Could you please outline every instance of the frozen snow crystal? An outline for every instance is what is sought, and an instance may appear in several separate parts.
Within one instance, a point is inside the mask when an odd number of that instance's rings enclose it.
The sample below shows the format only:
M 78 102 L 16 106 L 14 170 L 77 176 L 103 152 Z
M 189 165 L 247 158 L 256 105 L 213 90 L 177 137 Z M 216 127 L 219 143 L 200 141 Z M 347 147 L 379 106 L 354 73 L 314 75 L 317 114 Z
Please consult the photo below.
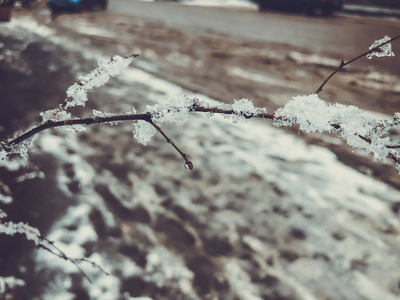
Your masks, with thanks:
M 384 137 L 390 127 L 380 126 L 386 122 L 379 121 L 357 107 L 338 104 L 329 104 L 322 100 L 315 94 L 307 96 L 297 96 L 284 107 L 277 110 L 275 114 L 274 126 L 290 126 L 294 124 L 299 124 L 301 130 L 308 132 L 335 132 L 351 146 L 355 148 L 359 148 L 373 153 L 376 159 L 382 159 L 388 156 L 391 150 L 386 147 L 393 144 L 388 137 Z M 387 124 L 396 123 L 397 114 L 389 123 Z
M 53 110 L 48 110 L 40 113 L 40 114 L 42 117 L 42 122 L 44 123 L 48 121 L 61 121 L 70 120 L 72 115 L 64 110 L 58 109 L 51 109 Z
M 7 155 L 16 154 L 20 156 L 24 159 L 27 160 L 28 158 L 28 149 L 32 142 L 32 137 L 17 144 L 11 145 L 8 151 Z M 8 162 L 10 161 L 5 161 L 6 164 L 10 163 Z M 8 142 L 9 142 L 12 140 L 10 139 Z M 0 154 L 1 157 L 3 155 L 1 154 Z M 4 165 L 2 162 L 1 165 Z M 28 128 L 28 130 L 26 132 L 30 130 Z
M 267 112 L 265 108 L 262 108 L 264 109 L 254 107 L 252 100 L 249 100 L 244 98 L 239 100 L 234 100 L 234 102 L 232 105 L 232 110 L 234 111 L 235 115 L 233 118 L 233 122 L 237 122 L 239 118 L 244 118 L 252 116 L 255 116 L 261 113 L 265 113 Z
M 146 145 L 151 139 L 156 132 L 156 129 L 150 124 L 148 122 L 139 120 L 137 123 L 134 123 L 134 138 L 140 143 L 144 145 Z
M 380 47 L 376 50 L 372 52 L 367 54 L 367 58 L 370 59 L 374 56 L 380 57 L 389 56 L 395 56 L 395 55 L 392 50 L 392 46 L 391 43 L 388 43 Z M 387 36 L 386 35 L 383 39 L 377 40 L 368 48 L 371 50 L 376 47 L 390 40 L 391 38 Z
M 79 84 L 75 83 L 75 84 L 69 87 L 66 92 L 68 101 L 67 102 L 66 107 L 83 106 L 85 106 L 85 102 L 88 101 L 87 94 L 87 89 Z
M 100 118 L 111 117 L 120 115 L 124 115 L 122 114 L 115 114 L 104 112 L 99 111 L 94 109 L 92 112 L 92 118 Z M 104 123 L 112 125 L 112 126 L 115 125 L 122 123 L 122 121 L 112 121 L 108 122 L 104 122 Z M 130 112 L 126 113 L 127 114 L 134 114 L 136 113 L 136 109 L 134 109 Z
M 67 96 L 66 107 L 85 106 L 85 102 L 88 101 L 87 92 L 95 87 L 99 87 L 105 84 L 111 77 L 115 77 L 121 74 L 129 65 L 132 61 L 134 57 L 127 57 L 123 58 L 119 56 L 114 56 L 109 63 L 99 63 L 99 66 L 89 74 L 84 76 L 80 76 L 78 82 L 68 88 L 67 92 Z
M 7 235 L 14 235 L 17 233 L 24 234 L 28 240 L 30 240 L 34 241 L 37 246 L 40 242 L 40 234 L 39 230 L 24 223 L 20 222 L 20 223 L 7 222 L 5 223 L 0 223 L 0 233 L 3 233 Z
M 366 133 L 364 126 L 372 122 L 374 126 L 376 124 L 376 120 L 374 120 L 364 112 L 355 106 L 348 106 L 337 103 L 335 104 L 329 104 L 319 98 L 317 94 L 313 94 L 306 96 L 298 96 L 294 98 L 282 108 L 278 109 L 275 114 L 274 124 L 277 126 L 290 126 L 293 124 L 299 124 L 301 130 L 308 132 L 322 132 L 326 131 L 330 132 L 334 130 L 337 124 L 341 124 L 341 128 L 352 134 L 357 133 Z
M 147 106 L 146 112 L 150 113 L 152 117 L 157 123 L 170 122 L 180 123 L 186 120 L 190 117 L 189 114 L 190 108 L 194 103 L 195 99 L 190 98 L 185 95 L 184 96 L 165 99 L 160 100 L 158 103 L 152 106 Z

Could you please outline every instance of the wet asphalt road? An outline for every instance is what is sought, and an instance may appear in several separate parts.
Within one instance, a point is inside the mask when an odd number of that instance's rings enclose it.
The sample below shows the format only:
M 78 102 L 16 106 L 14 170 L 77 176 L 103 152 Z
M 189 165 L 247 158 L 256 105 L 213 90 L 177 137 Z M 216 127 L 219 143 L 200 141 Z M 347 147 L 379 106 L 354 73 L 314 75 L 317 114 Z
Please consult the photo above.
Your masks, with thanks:
M 192 32 L 214 32 L 236 38 L 265 42 L 280 43 L 307 48 L 313 53 L 333 55 L 346 60 L 358 55 L 367 50 L 374 40 L 382 38 L 386 35 L 393 37 L 400 34 L 400 19 L 362 17 L 340 14 L 326 18 L 317 16 L 311 17 L 300 14 L 281 12 L 260 12 L 250 9 L 216 8 L 190 6 L 161 2 L 145 2 L 129 0 L 112 0 L 109 6 L 110 12 L 132 15 L 147 18 L 151 20 L 163 22 L 165 25 Z M 400 74 L 400 56 L 393 58 L 381 60 L 363 61 L 373 65 L 382 70 L 395 74 Z

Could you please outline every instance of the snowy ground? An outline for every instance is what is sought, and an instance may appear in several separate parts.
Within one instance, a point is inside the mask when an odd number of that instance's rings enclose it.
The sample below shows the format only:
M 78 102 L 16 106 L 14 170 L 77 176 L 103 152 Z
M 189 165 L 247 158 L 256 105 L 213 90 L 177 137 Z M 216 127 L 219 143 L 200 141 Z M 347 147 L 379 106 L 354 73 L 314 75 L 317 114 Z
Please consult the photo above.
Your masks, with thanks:
M 31 152 L 33 178 L 22 180 L 18 172 L 1 170 L 2 181 L 10 186 L 15 205 L 3 206 L 13 216 L 25 216 L 70 257 L 86 257 L 98 263 L 112 275 L 107 276 L 89 264 L 80 264 L 93 280 L 92 285 L 82 276 L 76 267 L 42 250 L 34 251 L 32 262 L 24 258 L 5 263 L 4 270 L 26 281 L 26 286 L 16 295 L 22 299 L 319 299 L 398 299 L 400 295 L 399 248 L 399 190 L 370 176 L 376 170 L 373 166 L 365 167 L 363 174 L 345 165 L 327 148 L 305 143 L 305 137 L 272 127 L 269 121 L 253 121 L 234 123 L 217 116 L 194 115 L 182 125 L 166 126 L 165 131 L 188 154 L 195 165 L 194 172 L 186 172 L 181 160 L 160 135 L 146 147 L 137 144 L 132 137 L 133 125 L 128 123 L 116 126 L 92 126 L 82 135 L 63 130 L 43 132 L 39 135 Z M 57 29 L 37 24 L 34 19 L 24 17 L 0 28 L 4 41 L 0 50 L 1 66 L 11 74 L 24 73 L 42 78 L 47 71 L 53 74 L 45 79 L 62 93 L 69 75 L 70 85 L 75 75 L 90 71 L 98 60 L 108 61 L 103 53 L 92 48 L 90 42 L 97 43 L 110 38 L 110 30 L 75 19 L 76 32 L 85 32 L 86 46 Z M 136 63 L 141 69 L 131 67 L 119 78 L 92 94 L 93 99 L 86 110 L 77 113 L 89 115 L 94 107 L 109 112 L 129 111 L 134 107 L 139 111 L 163 98 L 169 98 L 194 92 L 153 74 L 175 68 L 178 76 L 186 67 L 208 62 L 194 60 L 194 55 L 183 56 L 179 51 L 164 54 L 167 62 L 163 65 L 152 65 L 151 61 L 166 49 L 143 52 L 143 60 Z M 285 78 L 258 69 L 250 62 L 246 66 L 228 63 L 225 69 L 232 77 L 219 81 L 237 80 L 251 86 L 267 80 L 278 97 L 267 104 L 273 107 L 280 105 L 296 87 L 287 88 L 287 82 L 297 81 L 301 90 L 301 77 L 316 76 L 310 66 L 329 68 L 333 62 L 329 59 L 295 50 L 287 51 L 287 57 L 305 69 Z M 356 81 L 355 85 L 371 95 L 376 90 L 397 93 L 398 77 L 372 72 L 344 73 L 342 82 Z M 246 53 L 246 59 L 257 53 L 265 59 L 280 61 L 279 49 L 261 54 L 263 48 L 229 47 L 236 58 Z M 54 90 L 47 101 L 38 99 L 35 113 L 56 106 L 59 101 Z M 336 138 L 326 136 L 327 143 L 343 147 Z M 49 56 L 48 61 L 34 63 L 38 54 Z M 209 95 L 196 94 L 200 99 L 224 91 L 215 88 Z M 146 33 L 165 30 L 148 24 Z M 59 23 L 75 20 L 72 16 L 61 19 Z M 23 114 L 23 123 L 31 118 L 32 114 Z M 355 91 L 342 89 L 342 94 L 351 95 Z M 0 257 L 13 257 L 3 249 Z M 27 213 L 18 208 L 22 202 L 27 208 Z M 390 170 L 391 165 L 381 165 L 381 169 Z M 10 84 L 10 90 L 21 88 Z M 393 105 L 388 97 L 386 107 Z M 185 87 L 191 85 L 182 78 Z

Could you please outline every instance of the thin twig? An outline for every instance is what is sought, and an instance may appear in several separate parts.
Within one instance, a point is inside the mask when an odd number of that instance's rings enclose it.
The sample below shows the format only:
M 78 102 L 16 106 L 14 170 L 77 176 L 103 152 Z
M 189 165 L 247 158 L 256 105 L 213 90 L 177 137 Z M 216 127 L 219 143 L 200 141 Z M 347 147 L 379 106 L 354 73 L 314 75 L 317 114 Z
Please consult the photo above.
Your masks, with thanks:
M 57 253 L 46 246 L 42 243 L 41 243 L 37 246 L 46 250 L 52 254 L 59 257 L 65 259 L 63 260 L 69 261 L 74 264 L 84 277 L 86 277 L 91 284 L 92 282 L 92 280 L 90 278 L 82 269 L 76 262 L 75 260 L 69 257 L 60 249 L 56 246 L 55 246 L 54 242 L 51 241 L 43 237 L 40 237 L 41 240 L 44 241 L 43 240 L 47 242 L 59 252 L 60 253 Z M 91 263 L 95 264 L 94 262 Z
M 50 121 L 41 124 L 22 134 L 9 142 L 5 143 L 5 147 L 11 147 L 20 143 L 26 140 L 40 132 L 47 129 L 67 126 L 80 125 L 85 125 L 98 124 L 110 122 L 114 122 L 132 120 L 142 120 L 147 121 L 152 117 L 148 114 L 128 114 L 126 115 L 119 115 L 104 117 L 93 117 L 89 118 L 79 119 L 60 121 Z
M 104 270 L 101 266 L 94 262 L 85 258 L 75 258 L 72 260 L 76 261 L 80 261 L 85 262 L 90 264 L 94 267 L 98 269 L 103 273 L 108 276 L 110 275 L 110 273 Z
M 340 64 L 339 67 L 330 74 L 319 87 L 316 91 L 315 94 L 317 94 L 323 90 L 323 88 L 332 77 L 338 72 L 346 66 L 359 59 L 371 53 L 375 52 L 381 47 L 395 40 L 400 38 L 400 35 L 399 35 L 385 42 L 358 56 L 346 62 L 342 59 Z
M 183 152 L 180 149 L 163 131 L 161 128 L 150 119 L 150 120 L 146 121 L 149 123 L 166 139 L 167 143 L 171 144 L 176 150 L 183 158 L 185 161 L 185 166 L 188 170 L 192 171 L 194 167 L 192 162 L 188 159 L 188 156 Z

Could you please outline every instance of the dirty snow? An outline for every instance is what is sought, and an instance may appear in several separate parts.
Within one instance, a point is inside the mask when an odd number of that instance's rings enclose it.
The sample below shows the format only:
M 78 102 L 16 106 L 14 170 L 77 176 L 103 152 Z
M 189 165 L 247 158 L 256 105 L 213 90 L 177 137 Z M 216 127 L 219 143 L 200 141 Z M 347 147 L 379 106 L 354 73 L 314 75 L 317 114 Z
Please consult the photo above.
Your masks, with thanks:
M 93 134 L 89 141 L 69 132 L 61 131 L 56 134 L 44 132 L 38 136 L 31 154 L 42 155 L 64 167 L 57 167 L 55 175 L 61 191 L 76 201 L 62 218 L 54 224 L 47 236 L 69 256 L 86 256 L 113 274 L 108 276 L 87 264 L 81 265 L 94 281 L 92 285 L 83 279 L 82 284 L 90 299 L 150 299 L 143 291 L 143 296 L 132 296 L 126 291 L 122 296 L 120 289 L 129 277 L 161 291 L 181 292 L 189 299 L 201 299 L 195 284 L 200 279 L 214 278 L 222 290 L 229 286 L 233 292 L 222 298 L 260 299 L 273 295 L 262 279 L 267 278 L 279 287 L 272 292 L 294 299 L 319 299 L 318 295 L 333 299 L 396 299 L 390 288 L 398 284 L 399 246 L 397 234 L 400 230 L 400 221 L 390 208 L 400 197 L 400 192 L 387 185 L 342 164 L 332 152 L 325 148 L 307 145 L 302 139 L 270 126 L 270 121 L 256 120 L 234 124 L 220 116 L 208 117 L 194 113 L 190 120 L 166 128 L 175 142 L 183 147 L 194 162 L 198 173 L 187 173 L 175 157 L 173 150 L 164 140 L 155 138 L 148 148 L 138 147 L 132 139 L 131 126 L 110 127 L 102 126 L 102 134 Z M 145 86 L 149 88 L 136 103 L 144 109 L 146 104 L 156 106 L 159 100 L 169 98 L 177 99 L 190 92 L 141 70 L 129 68 L 120 79 L 119 93 L 131 105 L 131 95 L 136 86 Z M 39 299 L 74 299 L 75 295 L 68 291 L 80 272 L 74 266 L 44 251 L 37 251 L 37 272 L 49 271 L 57 276 L 51 277 L 47 288 Z M 136 222 L 140 214 L 128 220 L 120 219 L 107 202 L 115 198 L 129 212 L 140 205 L 149 213 L 151 221 Z M 207 235 L 214 235 L 227 242 L 234 249 L 230 252 L 210 255 L 211 259 L 205 254 Z M 117 238 L 110 235 L 100 238 L 90 216 L 95 209 L 105 218 L 105 228 L 120 229 L 121 236 Z M 147 254 L 143 263 L 117 251 L 126 244 Z M 287 234 L 292 227 L 305 233 L 304 239 L 295 239 Z M 128 171 L 121 175 L 106 163 L 128 166 Z M 181 246 L 181 232 L 193 237 L 193 244 Z M 190 255 L 196 255 L 205 260 L 204 264 L 188 267 L 188 262 L 197 261 Z M 79 182 L 79 192 L 70 191 L 70 182 Z M 169 222 L 161 223 L 156 231 L 153 225 L 165 217 Z M 301 253 L 300 257 L 284 252 L 288 249 Z M 203 95 L 193 95 L 201 100 L 214 101 Z M 220 269 L 211 269 L 212 262 L 216 262 Z M 162 225 L 176 224 L 166 231 Z M 130 142 L 126 144 L 124 132 L 128 134 Z M 184 211 L 179 214 L 173 211 L 178 207 Z M 205 277 L 203 268 L 211 267 Z M 70 166 L 70 174 L 64 170 L 66 165 Z M 177 238 L 176 244 L 167 244 Z
M 393 244 L 379 235 L 372 234 L 376 227 L 383 228 L 389 226 L 400 229 L 399 220 L 390 214 L 389 204 L 397 200 L 400 194 L 386 185 L 341 164 L 329 150 L 316 146 L 308 146 L 302 140 L 270 126 L 264 121 L 253 120 L 246 123 L 234 124 L 222 117 L 209 118 L 194 114 L 189 121 L 184 122 L 184 128 L 178 128 L 174 138 L 188 151 L 205 178 L 207 169 L 221 180 L 217 186 L 209 186 L 210 192 L 204 191 L 217 207 L 223 208 L 229 203 L 232 192 L 247 192 L 246 203 L 240 214 L 218 214 L 210 217 L 215 226 L 225 228 L 226 233 L 231 232 L 229 239 L 241 241 L 236 231 L 238 226 L 243 226 L 249 222 L 255 222 L 254 232 L 245 239 L 257 249 L 262 248 L 269 222 L 259 213 L 271 206 L 269 201 L 258 199 L 263 185 L 245 183 L 251 174 L 255 174 L 268 184 L 273 184 L 286 193 L 277 205 L 295 205 L 301 207 L 304 214 L 314 216 L 315 220 L 293 215 L 289 222 L 307 230 L 310 251 L 328 253 L 335 274 L 347 273 L 347 278 L 340 276 L 331 278 L 332 286 L 346 284 L 350 279 L 357 283 L 350 294 L 342 299 L 350 299 L 362 295 L 365 282 L 375 280 L 378 273 L 372 272 L 361 276 L 356 272 L 349 272 L 349 262 L 366 252 L 371 254 L 370 262 L 384 260 L 395 262 L 398 258 L 392 251 Z M 302 264 L 286 267 L 282 262 L 268 272 L 279 274 L 280 279 L 295 290 L 299 298 L 314 299 L 313 293 L 318 291 L 307 289 L 307 281 L 319 280 L 319 272 L 326 267 L 317 263 L 311 268 L 312 261 L 306 258 Z M 65 218 L 57 223 L 49 236 L 58 243 L 63 250 L 74 255 L 83 255 L 82 243 L 86 240 L 97 241 L 87 220 L 82 223 L 82 234 L 71 234 L 61 229 L 64 221 L 76 225 L 76 209 L 87 211 L 88 204 L 82 203 L 71 211 Z M 176 162 L 169 163 L 167 168 L 157 163 L 159 155 L 156 151 L 148 163 L 152 176 L 142 179 L 135 176 L 135 192 L 131 195 L 133 203 L 146 203 L 156 208 L 155 213 L 167 213 L 158 201 L 143 200 L 153 193 L 144 192 L 158 182 L 158 178 L 170 174 L 169 168 L 177 169 Z M 225 275 L 237 295 L 243 299 L 261 299 L 259 286 L 250 284 L 247 272 L 243 264 L 227 256 Z M 154 267 L 159 256 L 150 252 L 145 269 L 134 267 L 135 273 L 160 286 L 171 285 L 175 275 L 168 269 L 170 265 Z M 98 275 L 90 289 L 91 299 L 105 299 L 118 297 L 119 278 Z M 185 200 L 192 192 L 184 187 L 176 190 L 171 185 L 166 192 L 189 210 L 191 204 Z M 184 268 L 181 279 L 176 282 L 182 292 L 193 293 L 190 271 Z M 328 230 L 345 230 L 347 236 L 346 243 L 337 244 L 327 236 Z M 389 299 L 393 298 L 384 289 L 391 277 L 382 278 L 376 283 L 381 291 L 369 299 L 379 299 L 383 295 Z M 57 259 L 50 259 L 46 253 L 39 254 L 44 268 L 53 268 L 62 265 Z M 164 81 L 160 86 L 164 97 L 180 97 L 167 91 L 183 90 Z M 141 72 L 136 81 L 144 84 L 161 81 Z M 103 255 L 103 266 L 112 266 L 111 269 L 119 269 L 122 265 Z M 372 224 L 360 226 L 359 220 L 354 218 L 353 213 L 372 220 Z M 305 277 L 298 274 L 305 266 L 316 274 Z M 59 142 L 69 144 L 75 137 L 69 135 Z M 205 208 L 196 204 L 192 210 L 196 214 Z M 78 272 L 71 267 L 63 266 L 62 272 Z M 388 264 L 384 263 L 390 274 L 397 272 Z M 78 162 L 73 164 L 78 170 L 85 165 Z M 160 91 L 149 94 L 149 102 Z M 54 151 L 54 155 L 59 155 L 59 150 L 47 148 L 47 151 Z M 279 255 L 273 247 L 270 251 L 273 256 Z M 268 254 L 261 252 L 262 259 L 267 259 Z M 335 289 L 329 288 L 324 293 L 333 293 Z M 103 297 L 95 291 L 105 290 Z M 261 238 L 260 242 L 252 242 L 257 236 Z M 92 188 L 88 180 L 89 195 Z M 201 100 L 205 96 L 195 95 Z M 189 299 L 197 298 L 194 293 Z M 69 240 L 68 247 L 63 240 Z M 354 243 L 358 244 L 358 248 L 354 248 Z M 157 197 L 154 193 L 150 198 Z M 39 140 L 46 137 L 46 133 Z

